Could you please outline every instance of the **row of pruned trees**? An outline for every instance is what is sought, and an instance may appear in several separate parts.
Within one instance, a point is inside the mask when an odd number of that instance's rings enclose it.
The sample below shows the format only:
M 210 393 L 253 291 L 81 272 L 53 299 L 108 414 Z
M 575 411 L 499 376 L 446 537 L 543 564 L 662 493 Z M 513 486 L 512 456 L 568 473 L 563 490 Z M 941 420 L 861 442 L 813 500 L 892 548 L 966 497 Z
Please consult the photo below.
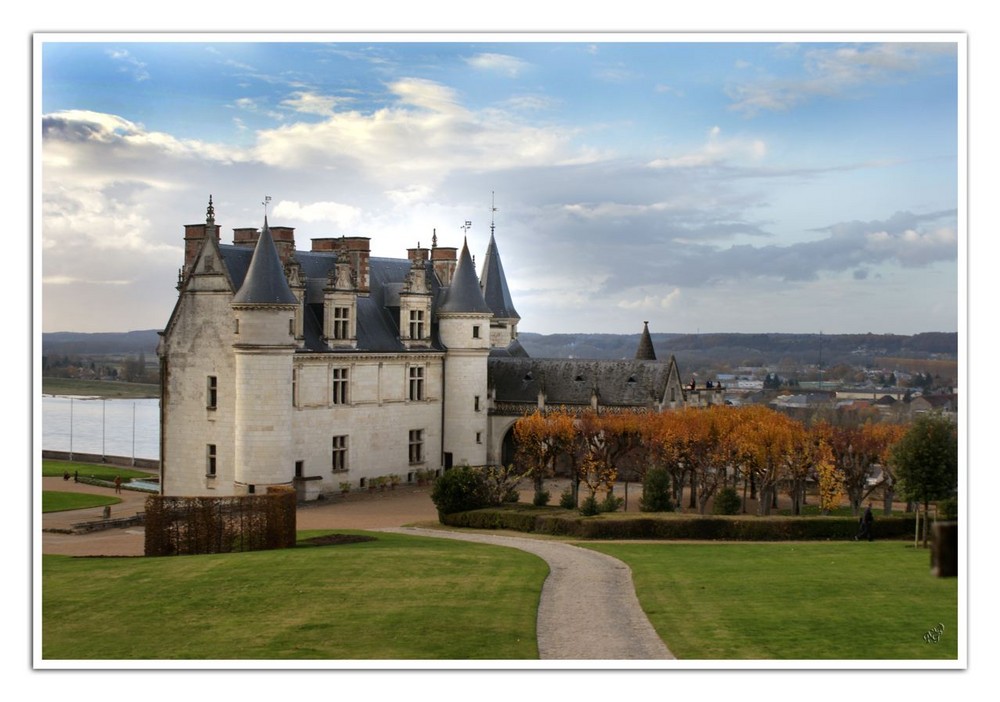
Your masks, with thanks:
M 680 504 L 683 488 L 689 488 L 689 507 L 704 513 L 713 496 L 724 486 L 742 491 L 745 512 L 748 499 L 757 499 L 758 513 L 765 516 L 776 506 L 779 492 L 784 489 L 791 500 L 793 514 L 799 514 L 805 499 L 807 482 L 817 484 L 821 510 L 830 510 L 847 498 L 855 514 L 874 491 L 882 488 L 886 510 L 890 509 L 899 477 L 890 451 L 908 433 L 905 425 L 871 421 L 852 425 L 834 425 L 821 421 L 807 425 L 769 408 L 754 406 L 717 406 L 658 413 L 571 413 L 564 410 L 537 411 L 518 420 L 513 428 L 517 446 L 516 459 L 520 474 L 532 478 L 537 495 L 542 491 L 543 480 L 554 473 L 557 462 L 568 467 L 576 492 L 581 483 L 593 494 L 600 490 L 611 493 L 616 481 L 641 481 L 650 467 L 662 467 L 671 474 L 675 503 Z

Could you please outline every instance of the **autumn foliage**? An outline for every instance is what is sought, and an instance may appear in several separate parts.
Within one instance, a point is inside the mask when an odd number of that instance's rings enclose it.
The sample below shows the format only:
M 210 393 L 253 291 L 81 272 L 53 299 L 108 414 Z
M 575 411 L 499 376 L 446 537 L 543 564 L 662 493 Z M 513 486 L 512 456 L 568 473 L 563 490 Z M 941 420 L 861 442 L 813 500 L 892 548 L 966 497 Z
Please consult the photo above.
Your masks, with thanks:
M 544 479 L 553 475 L 556 464 L 569 465 L 574 482 L 585 486 L 592 497 L 598 493 L 612 494 L 615 483 L 621 480 L 642 480 L 651 467 L 664 470 L 670 478 L 674 504 L 679 504 L 683 488 L 690 488 L 691 504 L 704 514 L 711 499 L 723 488 L 742 492 L 745 512 L 747 495 L 757 499 L 757 514 L 769 515 L 781 489 L 791 498 L 793 514 L 800 514 L 807 483 L 818 485 L 821 510 L 831 510 L 846 494 L 855 510 L 876 487 L 891 489 L 894 479 L 888 463 L 890 448 L 906 433 L 903 426 L 871 421 L 858 426 L 833 426 L 821 422 L 810 427 L 784 414 L 759 405 L 738 407 L 718 405 L 705 408 L 685 408 L 677 411 L 638 413 L 625 412 L 601 413 L 589 410 L 574 414 L 565 410 L 537 411 L 518 420 L 513 428 L 517 444 L 516 461 L 525 476 L 531 477 L 538 492 Z

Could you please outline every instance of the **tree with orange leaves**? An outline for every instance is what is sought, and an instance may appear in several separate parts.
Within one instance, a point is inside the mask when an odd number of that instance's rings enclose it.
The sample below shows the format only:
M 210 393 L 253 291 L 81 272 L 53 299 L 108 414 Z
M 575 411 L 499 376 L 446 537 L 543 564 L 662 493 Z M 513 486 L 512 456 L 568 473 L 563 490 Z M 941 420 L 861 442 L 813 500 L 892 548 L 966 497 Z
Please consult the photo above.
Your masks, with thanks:
M 881 422 L 868 422 L 858 426 L 842 426 L 832 427 L 829 436 L 830 445 L 835 465 L 855 516 L 859 515 L 861 505 L 867 497 L 886 481 L 889 474 L 886 470 L 890 450 L 903 434 L 904 430 L 902 426 Z M 879 482 L 870 481 L 875 475 L 876 466 L 883 466 L 883 476 Z
M 517 445 L 515 457 L 525 476 L 532 478 L 536 499 L 543 493 L 543 480 L 552 474 L 555 460 L 570 449 L 575 437 L 574 418 L 563 410 L 543 412 L 537 410 L 530 415 L 526 415 L 515 422 L 514 434 Z
M 739 408 L 739 416 L 734 432 L 735 452 L 743 466 L 756 477 L 759 489 L 758 514 L 762 516 L 770 514 L 772 502 L 776 497 L 777 484 L 788 474 L 788 461 L 793 449 L 793 437 L 800 424 L 783 414 L 759 405 Z

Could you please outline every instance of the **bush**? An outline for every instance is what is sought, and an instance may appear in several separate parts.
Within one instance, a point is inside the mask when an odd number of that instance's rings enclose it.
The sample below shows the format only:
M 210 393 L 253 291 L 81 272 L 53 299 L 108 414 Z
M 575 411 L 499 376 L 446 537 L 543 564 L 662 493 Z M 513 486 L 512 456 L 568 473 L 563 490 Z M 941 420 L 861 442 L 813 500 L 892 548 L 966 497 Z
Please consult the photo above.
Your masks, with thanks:
M 621 498 L 617 498 L 613 493 L 608 493 L 605 499 L 599 504 L 599 511 L 603 513 L 611 513 L 617 511 L 625 501 Z
M 550 500 L 550 492 L 546 490 L 536 491 L 533 498 L 533 504 L 536 506 L 544 506 L 548 504 Z
M 951 497 L 937 502 L 937 507 L 940 518 L 947 521 L 957 521 L 958 517 L 958 501 L 957 497 Z
M 435 480 L 431 494 L 431 498 L 440 513 L 447 514 L 479 509 L 490 505 L 489 490 L 484 473 L 480 470 L 467 466 L 463 466 L 446 471 Z
M 736 490 L 730 487 L 725 487 L 716 494 L 713 505 L 713 514 L 724 515 L 734 515 L 739 513 L 741 509 L 741 500 Z
M 565 509 L 576 509 L 577 507 L 573 492 L 572 487 L 568 487 L 561 493 L 559 505 Z
M 600 508 L 595 496 L 592 494 L 585 498 L 580 507 L 581 514 L 585 516 L 594 516 L 600 512 Z
M 671 499 L 671 486 L 670 476 L 667 470 L 662 468 L 652 468 L 647 472 L 643 482 L 643 491 L 640 506 L 641 512 L 670 512 L 674 509 Z

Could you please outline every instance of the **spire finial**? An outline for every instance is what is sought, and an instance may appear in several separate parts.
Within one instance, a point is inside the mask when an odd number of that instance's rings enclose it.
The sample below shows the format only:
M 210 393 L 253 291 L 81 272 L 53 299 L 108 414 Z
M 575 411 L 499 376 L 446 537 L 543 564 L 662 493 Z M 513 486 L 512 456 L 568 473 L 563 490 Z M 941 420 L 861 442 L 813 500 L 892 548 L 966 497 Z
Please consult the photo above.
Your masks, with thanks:
M 263 202 L 261 203 L 264 208 L 264 215 L 266 220 L 268 212 L 267 212 L 269 204 L 272 199 L 270 195 L 265 195 Z
M 436 228 L 433 229 L 432 242 L 432 248 L 436 248 L 437 247 L 437 243 Z
M 214 213 L 214 208 L 212 196 L 210 193 L 209 201 L 206 213 L 206 224 L 210 225 L 214 225 L 215 221 Z
M 470 220 L 466 220 L 462 226 L 460 228 L 463 230 L 465 238 L 467 239 L 467 235 L 468 229 L 470 229 L 472 225 L 472 223 Z
M 495 226 L 495 213 L 499 210 L 495 206 L 495 191 L 491 191 L 491 236 L 493 235 Z

